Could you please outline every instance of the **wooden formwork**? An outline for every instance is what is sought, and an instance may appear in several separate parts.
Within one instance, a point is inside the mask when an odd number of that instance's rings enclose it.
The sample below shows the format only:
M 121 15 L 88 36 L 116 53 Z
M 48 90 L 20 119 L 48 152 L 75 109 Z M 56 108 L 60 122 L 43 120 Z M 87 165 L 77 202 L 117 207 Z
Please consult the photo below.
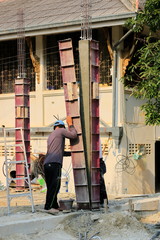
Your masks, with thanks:
M 89 191 L 87 174 L 86 167 L 86 163 L 85 158 L 83 141 L 82 134 L 81 122 L 79 109 L 77 89 L 74 60 L 72 42 L 71 38 L 66 40 L 59 41 L 59 48 L 61 65 L 63 82 L 65 101 L 66 107 L 66 111 L 67 115 L 71 116 L 73 120 L 73 123 L 77 131 L 78 135 L 77 140 L 70 140 L 71 148 L 72 163 L 73 171 L 75 188 L 77 205 L 79 209 L 90 209 L 90 204 Z
M 18 146 L 18 144 L 22 144 L 22 141 L 20 132 L 19 128 L 22 128 L 23 132 L 25 148 L 26 152 L 27 160 L 28 164 L 30 164 L 30 102 L 29 98 L 30 82 L 28 79 L 24 78 L 17 78 L 15 81 L 15 132 L 15 142 Z M 25 172 L 25 168 L 23 163 L 18 163 L 18 161 L 22 161 L 24 158 L 24 151 L 21 147 L 16 147 L 15 152 L 15 157 L 17 162 L 16 167 L 16 176 L 17 178 L 24 177 L 26 173 Z M 16 186 L 17 188 L 26 186 L 25 185 L 25 183 L 24 179 L 19 179 L 21 180 L 16 180 Z

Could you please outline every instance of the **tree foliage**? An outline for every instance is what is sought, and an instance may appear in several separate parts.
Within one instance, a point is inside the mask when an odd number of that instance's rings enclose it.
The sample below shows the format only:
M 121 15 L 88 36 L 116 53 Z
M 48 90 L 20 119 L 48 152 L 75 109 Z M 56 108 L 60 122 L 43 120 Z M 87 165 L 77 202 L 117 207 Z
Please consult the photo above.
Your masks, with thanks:
M 142 110 L 145 111 L 146 124 L 151 125 L 160 125 L 160 41 L 158 38 L 158 34 L 160 30 L 160 0 L 147 0 L 145 6 L 144 10 L 139 12 L 136 19 L 129 20 L 127 23 L 127 27 L 132 27 L 136 33 L 140 33 L 143 29 L 144 25 L 148 27 L 150 31 L 149 36 L 143 38 L 144 45 L 137 51 L 133 57 L 137 60 L 129 66 L 126 73 L 124 77 L 124 84 L 130 87 L 134 81 L 133 94 L 136 98 L 141 98 L 146 99 L 146 103 L 142 105 Z M 153 31 L 156 34 L 153 38 Z

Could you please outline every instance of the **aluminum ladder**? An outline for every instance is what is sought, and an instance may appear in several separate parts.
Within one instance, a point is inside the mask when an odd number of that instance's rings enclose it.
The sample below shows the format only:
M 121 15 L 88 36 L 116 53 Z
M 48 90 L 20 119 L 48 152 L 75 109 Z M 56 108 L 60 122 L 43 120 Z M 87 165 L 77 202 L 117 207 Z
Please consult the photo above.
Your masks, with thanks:
M 32 212 L 34 212 L 34 205 L 32 191 L 30 178 L 29 173 L 29 165 L 28 167 L 26 152 L 24 140 L 24 136 L 22 128 L 4 128 L 6 127 L 3 128 L 4 133 L 4 137 L 5 157 L 5 164 L 6 178 L 7 196 L 8 210 L 8 214 L 10 214 L 10 207 L 11 209 L 10 203 L 12 199 L 12 198 L 21 197 L 27 197 L 29 198 L 31 202 Z M 10 185 L 11 181 L 17 181 L 19 180 L 24 180 L 25 183 L 28 189 L 28 191 L 24 193 L 25 192 L 21 192 L 21 193 L 17 191 L 15 194 L 11 194 L 10 189 Z M 20 177 L 13 177 L 9 176 L 9 167 L 13 164 L 22 164 L 24 165 L 25 175 Z M 17 148 L 21 149 L 22 152 L 23 150 L 23 159 L 21 160 L 16 161 L 16 158 L 15 160 L 11 160 L 8 155 L 10 148 L 13 148 L 11 147 L 15 147 L 15 151 Z M 16 143 L 14 138 L 13 141 L 10 136 L 15 135 L 15 131 L 17 130 L 20 132 L 21 138 L 21 143 Z

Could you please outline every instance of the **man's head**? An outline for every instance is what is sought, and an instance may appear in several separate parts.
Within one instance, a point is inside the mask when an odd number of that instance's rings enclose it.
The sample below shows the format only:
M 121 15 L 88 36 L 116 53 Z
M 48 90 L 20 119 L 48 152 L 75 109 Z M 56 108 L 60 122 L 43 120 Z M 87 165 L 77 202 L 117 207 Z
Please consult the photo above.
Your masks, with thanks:
M 65 125 L 63 121 L 62 120 L 58 120 L 54 123 L 53 128 L 55 129 L 57 127 L 61 128 L 65 128 Z

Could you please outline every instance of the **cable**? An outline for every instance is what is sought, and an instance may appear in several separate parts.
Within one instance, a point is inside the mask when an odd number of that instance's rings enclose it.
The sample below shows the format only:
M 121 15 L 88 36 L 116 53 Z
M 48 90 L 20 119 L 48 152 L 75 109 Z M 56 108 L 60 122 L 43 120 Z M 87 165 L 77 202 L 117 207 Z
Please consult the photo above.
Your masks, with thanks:
M 4 168 L 5 170 L 5 160 L 2 166 L 2 171 L 4 176 L 6 177 L 6 174 Z
M 124 171 L 131 175 L 133 175 L 135 171 L 137 165 L 136 165 L 132 159 L 132 156 L 124 155 L 120 155 L 119 153 L 116 158 L 117 162 L 115 166 L 116 171 L 118 172 L 122 172 Z
M 89 240 L 96 239 L 103 240 L 98 236 L 94 236 L 89 239 Z
M 58 49 L 58 45 L 55 46 L 46 48 L 41 49 L 43 48 L 38 48 L 37 51 L 42 50 L 44 51 L 52 49 L 57 48 L 58 51 Z M 17 55 L 14 56 L 2 58 L 0 58 L 0 62 L 1 61 L 12 58 L 17 58 Z M 43 54 L 46 55 L 51 53 L 45 53 L 47 54 Z M 29 55 L 29 53 L 24 54 L 27 55 Z M 52 53 L 56 53 L 59 51 L 55 52 Z M 34 51 L 33 51 L 34 53 L 36 52 Z
M 1 66 L 9 64 L 17 63 L 18 61 L 18 59 L 15 60 L 2 63 L 0 63 L 0 67 Z M 59 53 L 59 51 L 54 51 L 56 52 L 52 52 L 44 54 L 43 55 L 43 56 L 47 56 L 52 55 Z M 26 57 L 28 58 L 25 58 L 25 60 L 30 60 L 30 57 Z M 1 58 L 0 60 L 1 62 Z M 14 57 L 13 56 L 13 58 L 14 58 Z
M 99 236 L 95 235 L 100 233 L 101 232 L 98 232 L 96 233 L 92 236 L 89 238 L 89 240 L 96 239 L 102 240 Z
M 160 231 L 159 231 L 155 233 L 150 240 L 160 239 L 160 238 L 156 238 L 159 236 L 160 236 Z

